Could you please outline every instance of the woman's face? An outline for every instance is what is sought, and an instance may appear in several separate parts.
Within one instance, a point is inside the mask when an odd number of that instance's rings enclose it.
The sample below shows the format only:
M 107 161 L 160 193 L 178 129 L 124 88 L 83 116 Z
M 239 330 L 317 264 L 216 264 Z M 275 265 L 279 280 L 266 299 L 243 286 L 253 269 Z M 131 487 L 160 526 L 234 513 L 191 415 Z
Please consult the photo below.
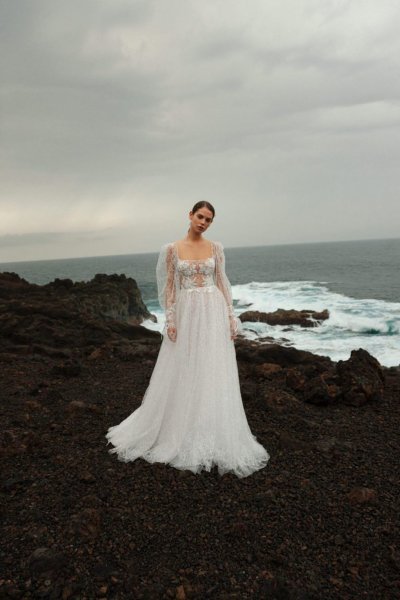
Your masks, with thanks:
M 195 213 L 189 212 L 189 217 L 191 221 L 191 226 L 193 230 L 197 233 L 201 233 L 207 230 L 211 224 L 213 220 L 213 213 L 205 207 L 197 210 Z

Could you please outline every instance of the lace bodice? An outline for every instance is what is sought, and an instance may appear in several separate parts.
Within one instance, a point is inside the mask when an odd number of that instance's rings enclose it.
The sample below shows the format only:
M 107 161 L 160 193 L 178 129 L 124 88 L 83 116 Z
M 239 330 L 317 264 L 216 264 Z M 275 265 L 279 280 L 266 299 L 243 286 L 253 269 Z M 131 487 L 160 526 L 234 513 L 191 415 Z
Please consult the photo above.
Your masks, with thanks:
M 178 258 L 177 265 L 180 285 L 181 289 L 195 289 L 201 287 L 206 287 L 214 285 L 214 281 L 215 261 L 214 257 L 203 259 L 186 260 Z
M 225 298 L 232 333 L 237 334 L 240 327 L 240 321 L 235 317 L 230 283 L 225 272 L 225 259 L 222 242 L 211 242 L 213 252 L 211 257 L 204 259 L 179 259 L 176 244 L 172 242 L 162 246 L 156 268 L 158 295 L 160 306 L 165 310 L 166 320 L 166 329 L 176 328 L 176 308 L 181 290 L 198 290 L 211 291 L 217 287 Z

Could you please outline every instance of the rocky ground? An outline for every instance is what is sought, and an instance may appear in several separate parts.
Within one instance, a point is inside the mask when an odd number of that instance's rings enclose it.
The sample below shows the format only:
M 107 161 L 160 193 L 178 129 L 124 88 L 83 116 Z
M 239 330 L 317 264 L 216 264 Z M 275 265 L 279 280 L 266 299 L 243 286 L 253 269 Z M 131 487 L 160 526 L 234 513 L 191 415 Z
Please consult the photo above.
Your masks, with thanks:
M 95 311 L 72 300 L 75 314 L 67 316 L 72 306 L 65 291 L 63 314 L 56 312 L 57 294 L 50 303 L 47 291 L 37 291 L 35 303 L 25 284 L 0 276 L 0 315 L 1 505 L 0 598 L 120 599 L 265 598 L 269 600 L 370 599 L 400 598 L 400 543 L 398 511 L 398 482 L 400 369 L 384 369 L 364 351 L 354 352 L 351 359 L 338 363 L 287 347 L 236 340 L 236 347 L 244 405 L 252 431 L 272 456 L 266 468 L 242 480 L 231 474 L 219 476 L 216 470 L 196 475 L 161 464 L 149 464 L 142 460 L 124 464 L 108 453 L 105 436 L 107 428 L 118 423 L 140 405 L 158 353 L 160 335 L 116 319 L 121 305 L 127 306 L 124 294 L 111 294 L 114 312 L 110 317 L 103 305 L 99 313 L 97 289 Z M 131 284 L 114 280 L 113 284 L 131 294 Z

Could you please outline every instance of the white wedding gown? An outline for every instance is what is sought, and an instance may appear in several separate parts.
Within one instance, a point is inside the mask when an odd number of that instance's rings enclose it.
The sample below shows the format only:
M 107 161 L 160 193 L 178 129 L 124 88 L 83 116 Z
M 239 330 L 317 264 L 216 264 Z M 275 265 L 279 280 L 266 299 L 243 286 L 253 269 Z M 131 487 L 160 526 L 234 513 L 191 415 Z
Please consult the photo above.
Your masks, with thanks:
M 230 471 L 239 477 L 245 477 L 267 465 L 269 455 L 250 430 L 242 403 L 234 343 L 231 337 L 231 330 L 238 330 L 240 322 L 234 315 L 230 284 L 225 272 L 225 260 L 222 243 L 212 241 L 213 255 L 207 259 L 183 260 L 179 258 L 176 243 L 166 244 L 162 247 L 157 264 L 157 280 L 160 304 L 165 311 L 166 323 L 163 340 L 151 378 L 140 406 L 118 425 L 109 428 L 106 437 L 114 447 L 108 452 L 117 453 L 119 460 L 127 462 L 141 457 L 149 462 L 167 463 L 176 468 L 198 473 L 203 469 L 210 471 L 215 464 L 220 475 Z M 169 327 L 176 327 L 177 333 L 176 342 L 171 341 L 166 333 Z

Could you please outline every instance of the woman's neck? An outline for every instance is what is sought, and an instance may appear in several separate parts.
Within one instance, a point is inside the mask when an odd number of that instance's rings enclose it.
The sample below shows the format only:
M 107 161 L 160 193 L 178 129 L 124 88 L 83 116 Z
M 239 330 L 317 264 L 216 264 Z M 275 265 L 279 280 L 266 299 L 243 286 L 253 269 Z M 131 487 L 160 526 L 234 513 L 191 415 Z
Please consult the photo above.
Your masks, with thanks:
M 187 241 L 194 242 L 196 243 L 204 241 L 204 237 L 203 239 L 201 232 L 200 234 L 194 233 L 188 233 L 186 237 L 184 239 Z

